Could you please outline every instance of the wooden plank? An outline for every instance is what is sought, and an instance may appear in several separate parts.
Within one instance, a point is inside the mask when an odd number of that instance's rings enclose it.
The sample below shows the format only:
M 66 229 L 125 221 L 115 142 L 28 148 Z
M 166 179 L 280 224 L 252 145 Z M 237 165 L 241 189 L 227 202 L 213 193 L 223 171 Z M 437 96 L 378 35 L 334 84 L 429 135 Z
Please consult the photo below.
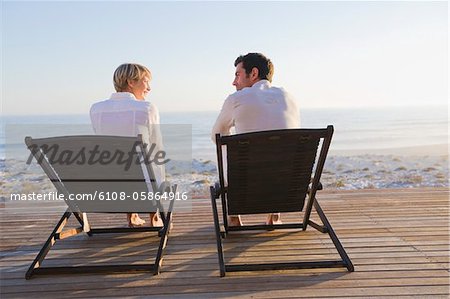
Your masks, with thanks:
M 37 213 L 29 213 L 28 208 L 8 204 L 0 209 L 2 230 L 0 249 L 1 298 L 24 297 L 55 298 L 66 297 L 72 298 L 142 296 L 153 295 L 162 298 L 194 297 L 199 298 L 224 297 L 247 298 L 270 298 L 279 297 L 292 298 L 347 297 L 362 298 L 367 296 L 380 298 L 425 297 L 447 298 L 449 294 L 449 190 L 445 188 L 427 189 L 334 191 L 320 193 L 320 203 L 355 265 L 356 272 L 349 273 L 342 269 L 311 269 L 230 273 L 224 278 L 219 278 L 217 255 L 209 199 L 195 199 L 193 206 L 195 217 L 188 213 L 175 214 L 175 225 L 169 239 L 161 275 L 135 274 L 67 275 L 37 277 L 29 281 L 23 280 L 24 273 L 62 212 L 60 207 L 47 206 Z M 327 236 L 309 228 L 306 232 L 284 231 L 266 231 L 247 233 L 234 232 L 225 239 L 225 257 L 236 262 L 251 262 L 260 259 L 274 259 L 286 261 L 302 258 L 307 260 L 337 256 Z M 53 265 L 113 263 L 134 261 L 138 263 L 154 257 L 156 246 L 149 247 L 147 242 L 157 242 L 157 237 L 141 234 L 98 235 L 91 238 L 81 235 L 58 241 L 45 263 Z M 95 214 L 89 219 L 99 226 L 125 226 L 125 216 L 120 214 Z M 265 219 L 264 215 L 244 217 L 245 222 L 258 224 Z M 299 215 L 283 215 L 284 221 L 294 221 Z

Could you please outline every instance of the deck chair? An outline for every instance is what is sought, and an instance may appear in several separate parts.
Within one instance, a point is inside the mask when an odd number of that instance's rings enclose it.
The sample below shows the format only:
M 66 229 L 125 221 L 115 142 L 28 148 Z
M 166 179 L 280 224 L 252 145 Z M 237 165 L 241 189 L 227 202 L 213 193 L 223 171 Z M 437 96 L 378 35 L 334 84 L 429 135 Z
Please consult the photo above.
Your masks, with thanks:
M 312 268 L 345 267 L 350 271 L 354 270 L 352 263 L 326 217 L 317 200 L 316 195 L 317 190 L 321 188 L 320 179 L 333 133 L 333 126 L 329 126 L 325 129 L 289 129 L 257 132 L 226 136 L 216 135 L 216 142 L 219 177 L 219 183 L 210 187 L 213 214 L 217 243 L 220 273 L 222 278 L 227 272 L 237 271 Z M 306 230 L 308 226 L 329 235 L 342 260 L 292 262 L 288 263 L 234 264 L 226 264 L 223 251 L 222 240 L 229 232 L 248 230 L 299 229 Z M 285 212 L 300 212 L 304 209 L 306 194 L 308 198 L 302 222 L 276 225 L 258 225 L 228 226 L 227 215 L 238 215 Z M 311 211 L 314 207 L 323 225 L 310 221 Z M 221 198 L 222 216 L 222 225 L 219 221 L 219 214 L 217 201 Z M 223 147 L 226 148 L 227 172 L 225 172 L 225 164 L 222 157 Z M 318 151 L 320 153 L 317 162 L 314 173 L 313 169 Z
M 140 135 L 133 137 L 86 135 L 84 136 L 70 136 L 35 139 L 26 136 L 25 142 L 32 155 L 37 161 L 56 188 L 59 194 L 63 194 L 68 207 L 54 228 L 49 237 L 26 273 L 25 278 L 30 279 L 33 275 L 42 274 L 76 273 L 123 272 L 151 272 L 155 275 L 159 274 L 172 217 L 173 200 L 166 209 L 157 201 L 142 202 L 134 200 L 136 194 L 157 190 L 161 192 L 176 191 L 176 186 L 164 185 L 158 186 L 151 165 L 144 157 L 148 153 Z M 41 265 L 53 245 L 61 240 L 84 232 L 91 237 L 96 234 L 113 233 L 128 233 L 130 232 L 156 232 L 160 238 L 156 257 L 154 263 L 142 264 L 132 264 L 58 267 L 42 267 Z M 162 227 L 143 227 L 129 228 L 125 227 L 103 228 L 92 228 L 86 216 L 90 213 L 156 212 L 158 209 L 164 224 Z M 80 226 L 76 228 L 63 230 L 71 214 L 75 217 Z M 71 196 L 76 199 L 77 194 L 89 194 L 95 200 L 66 200 Z M 104 151 L 117 156 L 113 159 L 106 159 L 100 160 L 100 156 Z M 119 195 L 115 200 L 101 200 L 101 191 L 104 198 L 109 191 L 109 197 L 113 198 Z M 98 156 L 89 156 L 95 150 Z

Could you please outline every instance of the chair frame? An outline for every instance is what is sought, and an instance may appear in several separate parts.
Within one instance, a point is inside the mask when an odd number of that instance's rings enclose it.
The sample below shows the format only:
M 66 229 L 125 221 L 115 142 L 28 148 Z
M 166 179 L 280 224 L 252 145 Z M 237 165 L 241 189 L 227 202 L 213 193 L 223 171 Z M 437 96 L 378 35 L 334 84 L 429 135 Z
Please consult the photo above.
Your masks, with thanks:
M 319 204 L 316 195 L 317 190 L 322 190 L 322 185 L 320 179 L 334 130 L 333 126 L 329 126 L 325 129 L 291 129 L 266 131 L 226 136 L 220 136 L 220 134 L 216 134 L 216 142 L 219 176 L 219 183 L 210 187 L 210 191 L 216 237 L 219 263 L 220 276 L 224 277 L 227 272 L 259 270 L 299 269 L 304 268 L 326 268 L 345 267 L 350 272 L 354 272 L 354 267 L 351 261 Z M 225 187 L 223 153 L 222 146 L 226 146 L 228 142 L 240 136 L 255 134 L 273 134 L 287 132 L 291 130 L 299 131 L 309 134 L 318 134 L 323 141 L 315 172 L 311 179 L 311 185 L 307 191 L 308 198 L 303 218 L 303 222 L 299 223 L 294 223 L 274 225 L 255 225 L 229 226 L 227 219 L 228 213 L 227 209 L 228 197 L 228 187 Z M 224 254 L 222 239 L 226 237 L 229 232 L 236 231 L 259 230 L 294 229 L 301 229 L 304 231 L 310 226 L 322 233 L 328 234 L 341 258 L 341 260 L 326 260 L 322 261 L 275 263 L 243 264 L 226 264 Z M 310 219 L 311 212 L 313 207 L 316 211 L 322 223 L 322 225 L 316 223 Z M 219 213 L 217 201 L 220 197 L 221 202 L 222 212 L 222 226 L 219 220 Z M 271 211 L 275 213 L 279 211 Z
M 169 228 L 172 221 L 173 200 L 171 202 L 167 212 L 163 211 L 162 207 L 158 202 L 159 212 L 163 222 L 163 227 L 141 227 L 129 228 L 123 227 L 101 228 L 92 228 L 89 223 L 87 218 L 87 214 L 76 210 L 78 209 L 70 205 L 70 201 L 64 201 L 69 206 L 57 223 L 47 240 L 26 272 L 25 277 L 27 280 L 37 275 L 66 274 L 93 273 L 149 272 L 158 275 L 162 266 L 164 251 L 168 240 Z M 121 264 L 85 266 L 43 267 L 41 266 L 45 258 L 54 245 L 60 240 L 77 235 L 84 232 L 90 237 L 96 234 L 147 232 L 157 232 L 160 239 L 156 257 L 154 263 L 130 264 Z M 65 136 L 37 139 L 28 136 L 25 139 L 25 143 L 37 161 L 60 194 L 64 194 L 65 198 L 70 192 L 64 187 L 64 180 L 60 180 L 57 174 L 40 150 L 36 148 L 36 141 L 51 143 L 54 139 L 71 137 L 80 138 L 96 138 L 100 137 L 125 138 L 131 140 L 138 145 L 143 154 L 146 148 L 142 140 L 142 134 L 136 137 L 89 135 Z M 79 227 L 63 230 L 68 221 L 72 214 L 80 225 Z M 154 173 L 150 164 L 145 163 L 145 170 L 149 173 L 150 178 L 154 178 Z M 150 179 L 153 190 L 158 190 L 155 179 Z M 176 191 L 177 185 L 167 186 L 172 192 Z M 145 178 L 139 181 L 145 182 Z

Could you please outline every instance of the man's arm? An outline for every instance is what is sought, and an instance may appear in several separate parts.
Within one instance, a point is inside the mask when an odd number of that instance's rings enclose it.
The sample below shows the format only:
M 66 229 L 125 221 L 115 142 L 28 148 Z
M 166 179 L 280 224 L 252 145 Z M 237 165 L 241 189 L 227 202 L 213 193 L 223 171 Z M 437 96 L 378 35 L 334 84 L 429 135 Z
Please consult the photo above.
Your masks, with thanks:
M 222 135 L 230 135 L 230 130 L 234 125 L 234 119 L 233 117 L 234 103 L 233 99 L 230 95 L 225 101 L 223 105 L 220 113 L 213 127 L 211 135 L 211 139 L 215 142 L 215 136 L 218 132 Z

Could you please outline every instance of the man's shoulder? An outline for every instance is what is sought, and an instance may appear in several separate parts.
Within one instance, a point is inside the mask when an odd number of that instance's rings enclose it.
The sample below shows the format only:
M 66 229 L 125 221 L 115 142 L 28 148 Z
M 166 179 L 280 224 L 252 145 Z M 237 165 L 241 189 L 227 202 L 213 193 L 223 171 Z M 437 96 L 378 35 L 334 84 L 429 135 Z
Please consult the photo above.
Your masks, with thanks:
M 250 88 L 247 87 L 240 90 L 236 91 L 228 96 L 228 99 L 233 99 L 242 97 L 246 96 L 251 93 Z
M 253 87 L 246 87 L 244 88 L 236 91 L 228 96 L 228 98 L 233 99 L 238 99 L 256 95 L 260 90 Z
M 282 87 L 271 86 L 271 87 L 267 89 L 267 91 L 272 92 L 283 94 L 286 94 L 287 93 L 285 89 Z
M 253 96 L 261 94 L 275 94 L 286 95 L 290 94 L 282 87 L 279 87 L 271 86 L 269 87 L 264 89 L 260 89 L 249 87 L 244 88 L 233 93 L 229 95 L 229 97 L 234 98 L 244 98 L 249 96 Z

